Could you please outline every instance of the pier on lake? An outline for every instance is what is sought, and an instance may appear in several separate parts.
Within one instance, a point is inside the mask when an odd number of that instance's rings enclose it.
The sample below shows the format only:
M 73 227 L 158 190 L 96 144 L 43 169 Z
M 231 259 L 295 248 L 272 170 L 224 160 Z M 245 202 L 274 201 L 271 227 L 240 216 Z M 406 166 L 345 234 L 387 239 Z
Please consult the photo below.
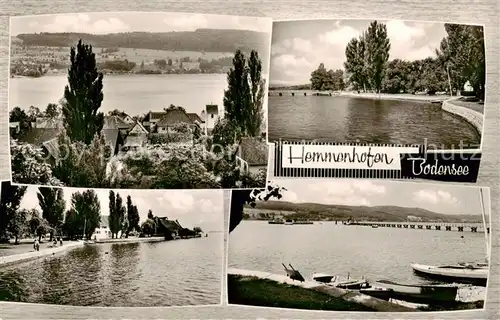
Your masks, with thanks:
M 374 222 L 370 221 L 350 222 L 345 222 L 344 220 L 343 225 L 359 226 L 382 227 L 400 228 L 411 229 L 429 230 L 456 231 L 462 232 L 466 231 L 475 232 L 485 232 L 483 223 L 462 223 L 440 222 Z M 490 225 L 488 222 L 486 225 L 486 232 L 490 234 Z

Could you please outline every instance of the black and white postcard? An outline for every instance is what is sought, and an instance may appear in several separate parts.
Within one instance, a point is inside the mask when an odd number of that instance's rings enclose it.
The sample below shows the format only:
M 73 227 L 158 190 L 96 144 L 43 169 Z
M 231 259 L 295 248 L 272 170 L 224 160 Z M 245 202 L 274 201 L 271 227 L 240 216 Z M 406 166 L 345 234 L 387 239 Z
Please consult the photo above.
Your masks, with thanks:
M 12 179 L 13 183 L 91 188 L 180 189 L 244 188 L 265 186 L 268 150 L 266 141 L 267 93 L 272 22 L 270 18 L 230 16 L 184 13 L 108 12 L 11 17 L 10 23 L 10 64 L 9 97 Z
M 316 141 L 338 143 L 413 145 L 427 144 L 427 148 L 434 150 L 480 149 L 483 127 L 485 92 L 485 47 L 483 26 L 447 23 L 389 20 L 322 20 L 275 21 L 273 25 L 270 73 L 269 122 L 269 141 Z
M 318 179 L 283 179 L 273 181 L 266 189 L 232 190 L 228 247 L 228 304 L 313 310 L 403 312 L 483 309 L 485 300 L 491 254 L 490 211 L 490 188 L 454 185 L 378 180 L 348 179 L 322 180 Z
M 3 182 L 1 190 L 0 261 L 0 300 L 5 301 L 80 306 L 123 307 L 142 307 L 220 305 L 224 263 L 224 216 L 223 193 L 217 190 L 176 190 L 162 191 L 61 188 L 13 185 L 9 182 Z

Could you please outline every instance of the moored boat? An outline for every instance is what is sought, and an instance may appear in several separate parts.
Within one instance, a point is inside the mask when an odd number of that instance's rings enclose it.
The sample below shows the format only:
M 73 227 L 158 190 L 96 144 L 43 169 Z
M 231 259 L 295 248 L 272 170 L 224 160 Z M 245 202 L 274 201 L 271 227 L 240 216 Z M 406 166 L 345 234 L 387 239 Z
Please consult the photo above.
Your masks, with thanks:
M 284 224 L 284 221 L 281 219 L 272 219 L 274 220 L 270 220 L 269 219 L 268 224 Z
M 372 224 L 372 228 L 378 228 L 378 225 L 376 224 Z
M 435 305 L 439 305 L 455 303 L 459 286 L 451 285 L 419 285 L 401 284 L 387 280 L 379 280 L 372 286 L 375 288 L 382 288 L 389 289 L 391 292 L 383 292 L 386 294 L 392 299 L 402 300 L 404 301 L 421 304 Z M 382 293 L 378 292 L 379 296 Z
M 489 272 L 489 268 L 487 266 L 481 265 L 461 264 L 445 266 L 435 266 L 419 264 L 411 264 L 413 271 L 418 275 L 428 278 L 449 282 L 454 282 L 471 284 L 481 286 L 486 286 Z
M 413 263 L 411 266 L 414 272 L 418 275 L 428 278 L 435 279 L 447 282 L 454 282 L 472 284 L 486 287 L 489 273 L 489 263 L 461 263 L 454 265 L 435 266 Z M 482 188 L 480 188 L 479 193 L 482 217 L 483 221 L 483 226 L 485 230 L 487 229 L 486 222 L 486 216 L 483 199 Z M 486 256 L 486 260 L 489 261 L 490 255 L 491 257 L 488 233 L 485 231 Z
M 286 219 L 284 224 L 287 225 L 293 225 L 294 223 L 294 221 L 290 219 Z

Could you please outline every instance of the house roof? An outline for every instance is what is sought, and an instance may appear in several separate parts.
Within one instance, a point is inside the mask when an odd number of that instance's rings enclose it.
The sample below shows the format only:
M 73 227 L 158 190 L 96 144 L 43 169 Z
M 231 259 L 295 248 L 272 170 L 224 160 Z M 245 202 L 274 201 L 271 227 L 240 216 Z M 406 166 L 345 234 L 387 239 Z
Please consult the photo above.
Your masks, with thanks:
M 136 127 L 140 128 L 138 129 L 144 133 L 148 133 L 148 132 L 144 127 L 142 124 L 137 121 L 135 121 L 135 122 L 130 129 L 130 131 L 133 131 Z
M 64 124 L 62 119 L 58 118 L 38 117 L 40 118 L 36 118 L 35 125 L 36 128 L 55 128 L 53 129 L 59 128 L 63 128 Z
M 163 228 L 167 229 L 171 231 L 178 231 L 183 229 L 183 228 L 178 222 L 173 220 L 169 220 L 165 218 L 158 218 L 158 220 Z
M 209 113 L 218 113 L 218 105 L 210 104 L 208 105 L 206 105 L 206 112 Z
M 30 128 L 26 133 L 19 137 L 19 141 L 25 142 L 33 145 L 40 146 L 45 142 L 57 137 L 61 130 L 56 128 Z
M 144 121 L 160 120 L 159 119 L 166 115 L 166 112 L 162 111 L 163 112 L 153 112 L 151 111 L 145 116 Z
M 105 116 L 104 118 L 104 122 L 103 129 L 127 129 L 131 127 L 131 125 L 118 116 Z
M 184 122 L 190 124 L 194 123 L 193 122 L 186 112 L 181 109 L 171 109 L 165 114 L 157 124 L 158 127 L 162 127 L 169 126 L 179 123 Z
M 187 113 L 187 116 L 192 120 L 190 121 L 196 122 L 194 121 L 204 122 L 201 118 L 197 113 Z
M 101 131 L 107 144 L 112 150 L 113 153 L 116 147 L 119 134 L 119 129 L 104 129 Z
M 244 160 L 250 165 L 254 165 L 258 166 L 263 165 L 267 165 L 268 155 L 268 148 L 267 143 L 259 138 L 251 137 L 245 137 L 240 140 L 238 150 L 239 156 Z

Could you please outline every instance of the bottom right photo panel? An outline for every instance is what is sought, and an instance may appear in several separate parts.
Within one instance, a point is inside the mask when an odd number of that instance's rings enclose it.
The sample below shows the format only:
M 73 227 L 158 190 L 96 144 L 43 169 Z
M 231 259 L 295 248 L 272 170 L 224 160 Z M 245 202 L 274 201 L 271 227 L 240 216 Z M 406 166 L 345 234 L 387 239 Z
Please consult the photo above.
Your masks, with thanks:
M 353 311 L 414 312 L 482 309 L 486 300 L 490 252 L 490 189 L 485 187 L 402 181 L 339 179 L 284 179 L 271 181 L 265 189 L 233 190 L 231 196 L 228 248 L 227 289 L 228 304 L 237 305 L 329 311 Z

